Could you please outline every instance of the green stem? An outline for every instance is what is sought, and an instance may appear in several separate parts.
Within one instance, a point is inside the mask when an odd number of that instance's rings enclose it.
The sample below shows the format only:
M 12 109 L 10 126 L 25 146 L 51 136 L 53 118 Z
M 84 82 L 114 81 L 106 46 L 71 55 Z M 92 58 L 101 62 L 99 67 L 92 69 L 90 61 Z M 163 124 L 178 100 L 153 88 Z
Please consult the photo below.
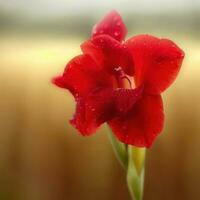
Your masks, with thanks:
M 129 191 L 132 198 L 132 200 L 142 200 L 143 194 L 144 181 L 145 161 L 145 148 L 141 148 L 130 146 L 132 145 L 127 145 L 121 142 L 117 139 L 115 137 L 110 130 L 109 128 L 108 130 L 108 134 L 114 151 L 117 158 L 127 172 L 127 182 Z
M 128 157 L 129 159 L 127 171 L 127 182 L 129 190 L 133 200 L 142 200 L 143 194 L 144 183 L 145 161 L 145 149 L 143 148 L 134 147 L 129 145 L 128 148 Z
M 115 137 L 111 132 L 109 129 L 108 134 L 109 138 L 111 142 L 114 152 L 118 160 L 124 169 L 126 170 L 128 166 L 128 158 L 127 145 L 126 145 L 115 138 Z

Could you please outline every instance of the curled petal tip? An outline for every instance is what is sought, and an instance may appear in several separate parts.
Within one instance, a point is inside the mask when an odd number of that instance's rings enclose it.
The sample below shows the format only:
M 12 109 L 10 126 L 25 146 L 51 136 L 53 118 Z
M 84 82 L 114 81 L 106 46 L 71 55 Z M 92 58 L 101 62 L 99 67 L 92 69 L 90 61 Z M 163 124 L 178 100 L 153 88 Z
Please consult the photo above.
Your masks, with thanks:
M 117 11 L 113 10 L 107 14 L 102 20 L 95 25 L 94 26 L 92 30 L 92 37 L 94 37 L 98 35 L 103 35 L 101 34 L 109 35 L 115 39 L 121 42 L 125 38 L 127 31 L 126 27 L 121 17 Z
M 63 88 L 64 88 L 64 84 L 63 77 L 62 76 L 58 76 L 53 78 L 52 78 L 51 82 L 57 86 Z

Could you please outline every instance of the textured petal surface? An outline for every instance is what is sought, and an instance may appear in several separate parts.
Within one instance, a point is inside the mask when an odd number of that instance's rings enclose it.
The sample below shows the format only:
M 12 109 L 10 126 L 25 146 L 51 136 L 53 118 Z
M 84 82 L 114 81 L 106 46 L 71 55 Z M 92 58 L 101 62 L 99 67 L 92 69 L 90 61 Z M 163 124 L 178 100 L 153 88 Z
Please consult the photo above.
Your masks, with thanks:
M 79 96 L 83 97 L 88 95 L 91 91 L 97 89 L 97 88 L 106 87 L 104 88 L 110 87 L 112 83 L 111 82 L 109 75 L 98 66 L 89 55 L 80 55 L 71 60 L 67 65 L 65 70 L 62 76 L 59 76 L 53 79 L 53 82 L 58 86 L 70 90 L 72 94 L 76 97 Z
M 103 34 L 105 34 L 109 35 L 119 41 L 122 41 L 125 37 L 127 32 L 126 27 L 120 15 L 115 11 L 112 11 L 106 15 L 102 20 L 93 27 L 92 33 L 92 37 Z
M 102 88 L 97 90 L 90 93 L 87 97 L 81 98 L 76 98 L 77 103 L 75 115 L 71 121 L 72 125 L 79 130 L 82 135 L 89 135 L 95 132 L 98 127 L 103 123 L 110 120 L 115 116 L 121 116 L 128 113 L 132 109 L 134 105 L 141 96 L 142 92 L 142 88 L 138 88 L 133 90 L 131 89 L 120 89 L 114 90 L 111 88 Z
M 136 103 L 135 104 L 132 110 L 126 115 L 117 117 L 113 119 L 108 122 L 113 132 L 117 137 L 119 140 L 127 144 L 129 144 L 140 147 L 150 147 L 152 143 L 156 137 L 161 131 L 163 127 L 164 116 L 163 111 L 163 107 L 162 100 L 160 95 L 145 95 Z
M 105 68 L 105 62 L 107 58 L 105 56 L 103 52 L 103 51 L 99 45 L 95 45 L 95 43 L 93 43 L 92 39 L 87 41 L 85 41 L 82 45 L 81 43 L 81 48 L 83 53 L 86 54 L 90 55 L 90 56 L 96 63 L 99 67 L 104 68 Z
M 133 75 L 134 69 L 134 67 L 133 60 L 128 48 L 124 45 L 118 42 L 118 41 L 107 35 L 100 35 L 82 44 L 81 46 L 83 53 L 88 54 L 92 57 L 99 66 L 103 66 L 107 70 L 111 72 L 114 72 L 115 68 L 121 67 L 125 73 L 129 75 Z
M 115 90 L 114 91 L 114 97 L 115 105 L 116 115 L 120 115 L 126 114 L 130 111 L 131 111 L 135 103 L 141 98 L 143 90 L 143 87 L 139 87 L 135 89 L 126 89 L 122 88 Z
M 136 85 L 140 85 L 141 83 L 145 83 L 145 89 L 147 93 L 154 94 L 158 94 L 162 92 L 174 81 L 181 66 L 184 55 L 184 52 L 175 44 L 171 41 L 166 39 L 159 39 L 155 37 L 148 35 L 138 35 L 140 36 L 133 37 L 126 42 L 126 46 L 130 49 L 131 54 L 132 54 L 135 66 L 135 75 Z
M 114 110 L 114 97 L 112 91 L 112 89 L 102 89 L 104 90 L 99 90 L 91 93 L 85 98 L 77 98 L 77 102 L 76 111 L 74 116 L 72 120 L 70 121 L 73 126 L 79 130 L 82 135 L 89 135 L 95 132 L 98 127 L 103 123 L 108 120 L 110 120 L 113 116 L 115 111 Z

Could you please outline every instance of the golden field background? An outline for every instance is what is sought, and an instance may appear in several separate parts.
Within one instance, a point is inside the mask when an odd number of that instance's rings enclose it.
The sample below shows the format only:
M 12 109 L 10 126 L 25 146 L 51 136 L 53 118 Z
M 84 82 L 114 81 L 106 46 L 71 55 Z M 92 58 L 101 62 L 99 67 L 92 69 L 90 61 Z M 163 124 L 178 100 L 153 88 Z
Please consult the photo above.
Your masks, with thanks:
M 3 34 L 0 39 L 0 50 L 1 54 L 0 65 L 1 69 L 0 78 L 0 128 L 1 132 L 0 137 L 0 199 L 5 200 L 92 200 L 129 199 L 125 178 L 125 174 L 115 158 L 105 132 L 105 127 L 101 128 L 96 135 L 89 137 L 82 137 L 78 135 L 76 130 L 69 125 L 68 119 L 72 117 L 75 105 L 72 97 L 67 91 L 57 88 L 50 83 L 51 78 L 62 71 L 67 61 L 75 55 L 80 54 L 79 45 L 84 38 L 68 37 L 8 35 Z M 152 148 L 147 151 L 146 174 L 144 200 L 150 200 L 196 200 L 200 199 L 199 187 L 200 183 L 200 125 L 199 121 L 200 115 L 200 94 L 199 90 L 200 82 L 199 76 L 200 72 L 200 40 L 194 37 L 188 38 L 171 34 L 164 34 L 169 36 L 184 49 L 186 56 L 179 76 L 171 88 L 163 95 L 165 108 L 166 118 L 164 131 L 158 138 Z M 158 36 L 164 36 L 160 32 Z
M 116 159 L 105 131 L 105 126 L 101 127 L 96 134 L 90 137 L 81 137 L 74 128 L 67 121 L 73 116 L 75 105 L 73 98 L 68 91 L 60 89 L 51 84 L 51 78 L 62 72 L 66 63 L 74 56 L 80 53 L 79 45 L 89 37 L 92 26 L 110 10 L 115 9 L 122 15 L 128 29 L 129 37 L 137 34 L 146 33 L 161 37 L 169 38 L 176 42 L 185 52 L 185 59 L 180 73 L 175 82 L 163 95 L 166 120 L 164 130 L 155 142 L 152 148 L 147 150 L 146 169 L 144 200 L 200 200 L 200 194 L 200 44 L 200 0 L 142 0 L 138 1 L 130 0 L 59 0 L 55 1 L 43 0 L 0 0 L 0 142 L 0 200 L 130 200 L 126 184 L 126 175 Z

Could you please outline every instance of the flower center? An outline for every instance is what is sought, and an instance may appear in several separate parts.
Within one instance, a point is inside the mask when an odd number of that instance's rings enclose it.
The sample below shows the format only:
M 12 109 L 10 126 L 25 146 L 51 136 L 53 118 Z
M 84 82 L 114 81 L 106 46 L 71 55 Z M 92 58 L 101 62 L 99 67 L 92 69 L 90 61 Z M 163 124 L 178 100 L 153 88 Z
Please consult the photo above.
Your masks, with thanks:
M 118 68 L 117 66 L 114 70 L 115 74 L 114 72 L 115 81 L 114 84 L 114 88 L 120 88 L 133 89 L 135 86 L 134 82 L 134 78 L 133 77 L 126 74 L 120 66 Z

